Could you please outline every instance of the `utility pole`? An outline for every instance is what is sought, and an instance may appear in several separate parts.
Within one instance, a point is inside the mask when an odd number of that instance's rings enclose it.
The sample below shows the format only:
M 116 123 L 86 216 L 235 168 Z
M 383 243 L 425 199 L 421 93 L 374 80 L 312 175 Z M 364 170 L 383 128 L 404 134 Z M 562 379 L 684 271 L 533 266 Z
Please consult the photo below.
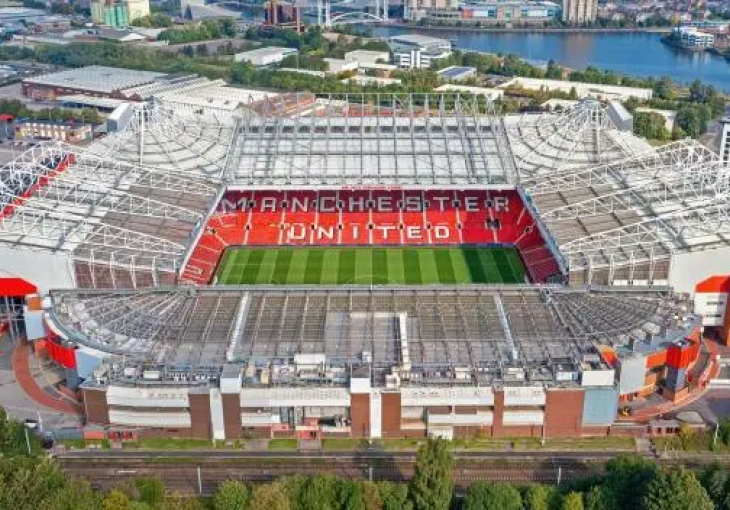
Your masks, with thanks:
M 28 455 L 31 455 L 31 447 L 28 430 L 27 426 L 24 426 L 25 436 L 26 443 Z
M 715 449 L 718 437 L 719 429 L 719 421 L 715 423 L 715 427 L 713 437 L 713 443 L 712 441 L 713 450 Z
M 558 466 L 558 472 L 556 485 L 559 486 L 561 482 L 562 474 L 562 467 L 560 466 Z

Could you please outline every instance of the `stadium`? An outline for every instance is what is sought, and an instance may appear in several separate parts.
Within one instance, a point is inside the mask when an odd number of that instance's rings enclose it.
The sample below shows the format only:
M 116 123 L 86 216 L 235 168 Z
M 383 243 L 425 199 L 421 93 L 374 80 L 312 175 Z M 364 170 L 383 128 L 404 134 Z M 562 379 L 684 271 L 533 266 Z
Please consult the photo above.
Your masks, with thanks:
M 114 433 L 133 429 L 141 434 L 234 440 L 244 437 L 357 437 L 576 436 L 646 433 L 647 423 L 619 419 L 619 407 L 655 394 L 676 402 L 707 382 L 713 363 L 702 338 L 703 319 L 688 296 L 698 282 L 722 271 L 722 261 L 730 259 L 730 172 L 713 152 L 688 139 L 657 148 L 615 126 L 615 105 L 586 100 L 563 112 L 499 116 L 484 97 L 453 94 L 365 95 L 287 94 L 253 99 L 235 110 L 222 108 L 220 98 L 202 99 L 200 93 L 183 109 L 179 93 L 168 104 L 163 94 L 142 108 L 124 108 L 124 127 L 83 149 L 51 141 L 32 148 L 2 168 L 0 255 L 5 273 L 32 283 L 44 297 L 41 301 L 20 290 L 4 292 L 3 313 L 12 330 L 32 340 L 36 355 L 51 357 L 66 369 L 66 384 L 81 396 L 86 421 Z

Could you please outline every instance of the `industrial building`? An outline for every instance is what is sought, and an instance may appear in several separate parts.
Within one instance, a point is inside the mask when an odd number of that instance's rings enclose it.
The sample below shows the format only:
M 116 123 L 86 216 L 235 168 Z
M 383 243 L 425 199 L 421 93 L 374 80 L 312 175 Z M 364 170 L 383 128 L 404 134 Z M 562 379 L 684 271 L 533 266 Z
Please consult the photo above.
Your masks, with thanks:
M 725 282 L 701 284 L 696 290 L 709 296 L 690 300 L 697 282 L 719 273 L 706 259 L 722 264 L 730 256 L 728 170 L 715 153 L 688 139 L 657 148 L 616 125 L 614 107 L 585 99 L 564 112 L 498 116 L 484 94 L 368 95 L 291 94 L 254 96 L 230 109 L 204 109 L 205 98 L 192 96 L 184 109 L 184 94 L 167 91 L 149 105 L 119 112 L 119 130 L 83 149 L 56 142 L 31 148 L 1 169 L 11 192 L 0 206 L 0 254 L 4 272 L 31 282 L 18 296 L 5 296 L 0 312 L 16 333 L 24 332 L 38 354 L 49 356 L 65 369 L 67 384 L 81 393 L 87 421 L 113 432 L 134 429 L 142 436 L 179 436 L 233 440 L 243 437 L 419 437 L 518 436 L 553 437 L 645 433 L 647 425 L 616 420 L 619 407 L 653 394 L 675 402 L 707 383 L 713 361 L 700 344 L 724 298 Z M 514 245 L 528 275 L 517 284 L 359 285 L 351 279 L 339 285 L 218 285 L 214 273 L 227 248 L 255 246 L 367 246 L 392 244 L 381 225 L 397 233 L 398 245 Z M 296 244 L 283 235 L 294 221 L 308 228 Z M 313 234 L 324 225 L 331 233 L 323 237 Z M 359 224 L 368 235 L 351 234 Z
M 244 52 L 236 53 L 234 56 L 234 62 L 248 62 L 257 67 L 261 67 L 268 66 L 279 63 L 287 57 L 291 55 L 296 55 L 299 51 L 293 48 L 288 48 L 271 46 L 256 49 Z
M 644 99 L 644 100 L 653 98 L 653 90 L 648 88 L 629 87 L 621 86 L 594 84 L 537 78 L 515 77 L 497 87 L 505 89 L 512 87 L 533 90 L 559 91 L 567 93 L 575 92 L 577 98 L 589 98 L 603 100 L 609 100 L 624 101 L 631 98 Z
M 113 97 L 121 94 L 121 91 L 134 87 L 151 83 L 165 76 L 161 73 L 100 66 L 89 66 L 76 69 L 71 69 L 24 79 L 22 86 L 24 95 L 39 100 L 53 100 L 57 97 L 72 94 L 82 94 L 100 97 Z
M 443 79 L 449 81 L 460 81 L 468 79 L 476 76 L 477 72 L 476 68 L 472 67 L 450 66 L 445 68 L 438 71 L 437 74 Z

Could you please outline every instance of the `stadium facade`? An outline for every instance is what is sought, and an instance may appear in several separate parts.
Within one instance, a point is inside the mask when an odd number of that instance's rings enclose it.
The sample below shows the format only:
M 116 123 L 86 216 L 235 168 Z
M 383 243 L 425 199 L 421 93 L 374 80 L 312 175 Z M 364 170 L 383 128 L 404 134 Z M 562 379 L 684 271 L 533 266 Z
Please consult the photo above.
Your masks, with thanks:
M 324 96 L 294 94 L 256 100 L 233 112 L 207 107 L 197 96 L 191 109 L 166 104 L 164 97 L 137 111 L 126 128 L 82 149 L 55 142 L 32 148 L 4 168 L 1 237 L 3 270 L 33 282 L 49 297 L 25 306 L 26 336 L 66 368 L 70 385 L 81 389 L 88 422 L 148 434 L 236 439 L 244 436 L 363 437 L 499 435 L 567 436 L 638 432 L 646 427 L 615 424 L 619 402 L 657 392 L 674 401 L 708 378 L 708 357 L 699 340 L 702 322 L 685 293 L 699 280 L 718 271 L 704 262 L 730 255 L 729 174 L 717 155 L 688 139 L 657 148 L 614 126 L 609 109 L 590 100 L 562 113 L 498 117 L 486 98 L 456 95 Z M 475 246 L 516 248 L 526 269 L 526 280 L 517 284 L 425 285 L 360 285 L 348 278 L 335 285 L 216 285 L 218 266 L 227 247 L 336 246 Z M 285 266 L 286 274 L 313 269 Z

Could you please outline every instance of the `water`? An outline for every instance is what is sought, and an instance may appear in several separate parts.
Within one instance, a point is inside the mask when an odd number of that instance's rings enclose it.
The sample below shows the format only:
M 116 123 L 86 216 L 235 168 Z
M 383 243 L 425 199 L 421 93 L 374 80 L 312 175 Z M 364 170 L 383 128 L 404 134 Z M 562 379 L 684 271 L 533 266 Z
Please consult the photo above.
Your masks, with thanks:
M 725 92 L 730 92 L 730 62 L 714 54 L 688 52 L 661 43 L 661 34 L 641 33 L 531 33 L 435 30 L 421 31 L 409 28 L 380 26 L 372 28 L 374 35 L 385 37 L 402 33 L 419 33 L 453 40 L 458 48 L 495 53 L 513 54 L 530 61 L 545 62 L 552 59 L 558 63 L 573 69 L 583 69 L 589 65 L 601 69 L 608 69 L 633 76 L 648 77 L 670 76 L 675 81 L 686 84 L 697 78 L 714 85 Z

